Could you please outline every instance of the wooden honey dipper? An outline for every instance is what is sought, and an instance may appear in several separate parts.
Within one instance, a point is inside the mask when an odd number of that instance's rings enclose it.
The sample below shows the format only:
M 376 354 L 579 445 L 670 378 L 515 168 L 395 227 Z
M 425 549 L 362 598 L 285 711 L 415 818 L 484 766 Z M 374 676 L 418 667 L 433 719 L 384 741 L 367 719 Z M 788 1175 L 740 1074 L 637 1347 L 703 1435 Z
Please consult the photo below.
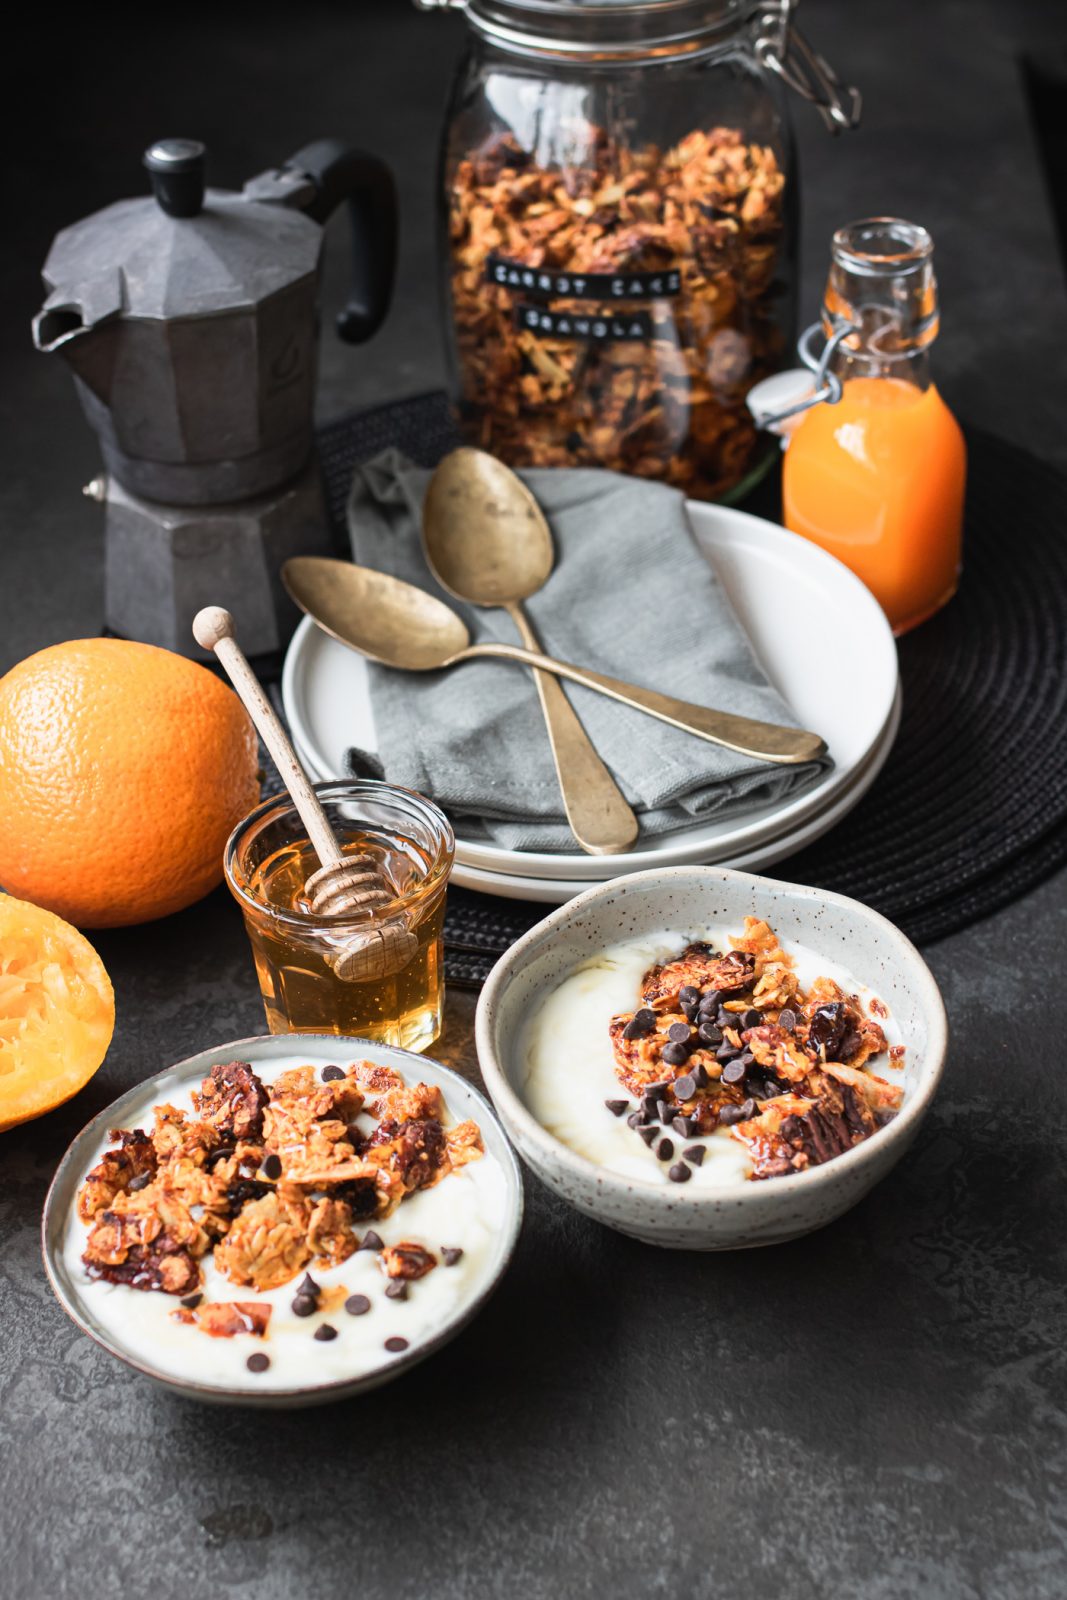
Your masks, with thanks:
M 304 885 L 315 915 L 340 917 L 347 911 L 367 911 L 397 898 L 372 854 L 345 855 L 286 733 L 236 640 L 232 615 L 223 608 L 211 606 L 198 611 L 191 628 L 200 647 L 216 654 L 275 762 L 321 864 Z M 404 968 L 416 952 L 418 938 L 401 921 L 390 921 L 359 931 L 329 962 L 338 979 L 351 982 L 384 978 Z

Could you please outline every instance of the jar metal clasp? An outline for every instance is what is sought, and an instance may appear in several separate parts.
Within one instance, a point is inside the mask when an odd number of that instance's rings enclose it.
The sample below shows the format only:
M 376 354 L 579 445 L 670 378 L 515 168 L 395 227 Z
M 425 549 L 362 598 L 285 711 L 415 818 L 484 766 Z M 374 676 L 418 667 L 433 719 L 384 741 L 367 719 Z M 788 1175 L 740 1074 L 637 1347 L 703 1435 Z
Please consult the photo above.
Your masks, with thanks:
M 804 99 L 815 106 L 829 131 L 834 134 L 853 129 L 859 124 L 862 108 L 862 95 L 857 87 L 844 83 L 822 55 L 813 48 L 795 24 L 794 17 L 797 0 L 765 0 L 756 32 L 754 48 L 758 60 Z
M 812 323 L 800 336 L 797 343 L 797 353 L 804 369 L 792 369 L 778 374 L 754 386 L 747 396 L 748 407 L 758 428 L 786 436 L 793 430 L 782 425 L 820 404 L 838 404 L 843 392 L 841 378 L 830 369 L 836 351 L 846 337 L 859 331 L 854 324 L 841 319 L 821 349 L 817 350 L 817 339 L 825 337 L 822 322 Z

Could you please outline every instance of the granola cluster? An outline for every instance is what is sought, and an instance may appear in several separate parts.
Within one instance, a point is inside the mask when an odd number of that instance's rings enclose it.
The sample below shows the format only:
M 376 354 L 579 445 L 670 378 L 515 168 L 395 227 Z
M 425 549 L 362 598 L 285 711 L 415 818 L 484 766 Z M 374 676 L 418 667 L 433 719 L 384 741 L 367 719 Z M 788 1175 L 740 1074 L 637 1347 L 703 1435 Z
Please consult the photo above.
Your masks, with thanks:
M 638 1103 L 607 1102 L 666 1161 L 675 1154 L 668 1127 L 685 1139 L 726 1128 L 748 1148 L 754 1179 L 784 1176 L 830 1160 L 872 1134 L 899 1109 L 903 1091 L 867 1069 L 867 1062 L 888 1048 L 883 1028 L 829 977 L 818 977 L 802 991 L 792 962 L 765 921 L 748 916 L 743 935 L 723 954 L 702 943 L 691 944 L 673 961 L 653 968 L 643 977 L 640 1009 L 613 1017 L 610 1026 L 617 1076 Z M 686 1181 L 705 1156 L 703 1146 L 684 1149 L 682 1159 L 668 1170 L 673 1181 Z M 884 1007 L 872 1000 L 870 1011 L 885 1016 Z
M 510 463 L 543 466 L 592 465 L 663 480 L 696 497 L 716 498 L 738 483 L 753 464 L 758 438 L 744 400 L 751 385 L 780 366 L 783 350 L 780 262 L 784 233 L 784 176 L 773 151 L 726 126 L 694 131 L 666 151 L 651 145 L 632 149 L 591 126 L 580 142 L 587 155 L 582 165 L 541 165 L 506 133 L 457 163 L 450 186 L 451 290 L 461 389 L 461 417 L 468 439 Z
M 390 1215 L 406 1197 L 483 1154 L 480 1132 L 473 1121 L 446 1129 L 440 1090 L 423 1082 L 409 1086 L 392 1069 L 363 1061 L 347 1069 L 296 1067 L 266 1087 L 245 1062 L 214 1066 L 194 1095 L 192 1116 L 167 1104 L 154 1108 L 154 1130 L 112 1130 L 113 1146 L 87 1176 L 78 1198 L 78 1215 L 90 1227 L 83 1260 L 91 1277 L 183 1297 L 191 1320 L 213 1333 L 261 1332 L 271 1308 L 252 1301 L 198 1307 L 202 1259 L 212 1251 L 217 1268 L 234 1283 L 264 1292 L 286 1283 L 307 1266 L 336 1267 L 362 1245 L 355 1225 Z M 400 1244 L 382 1264 L 388 1276 L 411 1279 L 429 1270 L 434 1259 L 417 1245 Z M 362 1113 L 375 1120 L 368 1133 L 355 1122 Z M 380 1249 L 381 1241 L 368 1232 L 363 1240 Z

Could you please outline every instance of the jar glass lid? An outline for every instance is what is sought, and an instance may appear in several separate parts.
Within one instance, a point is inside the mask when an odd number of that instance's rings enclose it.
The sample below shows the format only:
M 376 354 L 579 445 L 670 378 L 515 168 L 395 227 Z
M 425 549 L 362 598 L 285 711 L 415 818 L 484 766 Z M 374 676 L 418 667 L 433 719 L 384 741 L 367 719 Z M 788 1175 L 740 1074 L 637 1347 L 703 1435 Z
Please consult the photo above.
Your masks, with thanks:
M 615 53 L 685 54 L 700 49 L 709 39 L 733 32 L 758 10 L 758 0 L 469 0 L 464 12 L 475 30 L 508 49 L 523 53 L 611 57 Z

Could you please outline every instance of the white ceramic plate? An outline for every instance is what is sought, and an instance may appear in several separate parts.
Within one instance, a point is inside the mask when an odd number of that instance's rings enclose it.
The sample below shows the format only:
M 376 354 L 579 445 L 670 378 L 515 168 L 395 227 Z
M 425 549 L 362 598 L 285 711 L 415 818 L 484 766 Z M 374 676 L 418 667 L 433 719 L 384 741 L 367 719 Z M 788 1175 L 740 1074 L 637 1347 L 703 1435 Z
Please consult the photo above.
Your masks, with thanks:
M 803 823 L 789 828 L 773 839 L 731 856 L 725 862 L 685 864 L 713 864 L 753 872 L 762 871 L 824 835 L 854 807 L 871 786 L 884 765 L 895 739 L 900 719 L 900 696 L 898 691 L 890 718 L 882 738 L 849 787 L 825 809 Z M 459 886 L 510 899 L 528 900 L 548 904 L 562 904 L 593 885 L 562 878 L 536 878 L 505 873 L 495 873 L 456 863 L 451 881 Z M 620 876 L 630 876 L 636 869 L 620 872 L 618 867 L 619 857 L 600 858 L 605 863 L 603 883 Z
M 869 591 L 846 567 L 815 545 L 771 523 L 728 508 L 688 503 L 696 542 L 718 574 L 768 676 L 803 724 L 823 734 L 834 758 L 834 769 L 795 799 L 722 821 L 697 823 L 612 860 L 612 876 L 656 866 L 739 859 L 741 854 L 822 812 L 840 799 L 881 741 L 892 713 L 898 682 L 896 647 L 884 615 Z M 284 706 L 299 753 L 317 780 L 343 778 L 345 750 L 354 745 L 367 751 L 377 749 L 365 661 L 303 619 L 287 654 L 282 684 Z M 588 883 L 604 879 L 604 860 L 581 853 L 509 852 L 477 836 L 457 836 L 456 866 L 500 875 Z
M 507 1268 L 519 1233 L 523 1209 L 522 1181 L 513 1152 L 485 1098 L 457 1073 L 430 1058 L 366 1040 L 338 1035 L 261 1036 L 222 1044 L 145 1079 L 98 1114 L 71 1144 L 57 1171 L 46 1200 L 42 1225 L 42 1246 L 47 1274 L 60 1303 L 81 1329 L 118 1359 L 168 1388 L 203 1401 L 246 1406 L 271 1407 L 305 1406 L 348 1397 L 387 1383 L 437 1349 L 460 1331 L 486 1300 Z M 440 1086 L 451 1114 L 457 1121 L 470 1117 L 480 1125 L 487 1155 L 494 1157 L 503 1173 L 504 1212 L 494 1219 L 494 1246 L 467 1298 L 455 1305 L 429 1333 L 414 1339 L 402 1356 L 383 1353 L 377 1364 L 354 1375 L 326 1380 L 316 1376 L 316 1363 L 310 1354 L 306 1381 L 293 1386 L 254 1390 L 182 1378 L 132 1348 L 96 1315 L 99 1302 L 80 1273 L 70 1270 L 65 1248 L 69 1230 L 74 1227 L 77 1192 L 109 1128 L 127 1126 L 149 1095 L 159 1105 L 196 1086 L 214 1063 L 234 1060 L 268 1064 L 280 1070 L 305 1063 L 324 1064 L 368 1060 L 395 1068 L 410 1082 L 422 1081 Z

